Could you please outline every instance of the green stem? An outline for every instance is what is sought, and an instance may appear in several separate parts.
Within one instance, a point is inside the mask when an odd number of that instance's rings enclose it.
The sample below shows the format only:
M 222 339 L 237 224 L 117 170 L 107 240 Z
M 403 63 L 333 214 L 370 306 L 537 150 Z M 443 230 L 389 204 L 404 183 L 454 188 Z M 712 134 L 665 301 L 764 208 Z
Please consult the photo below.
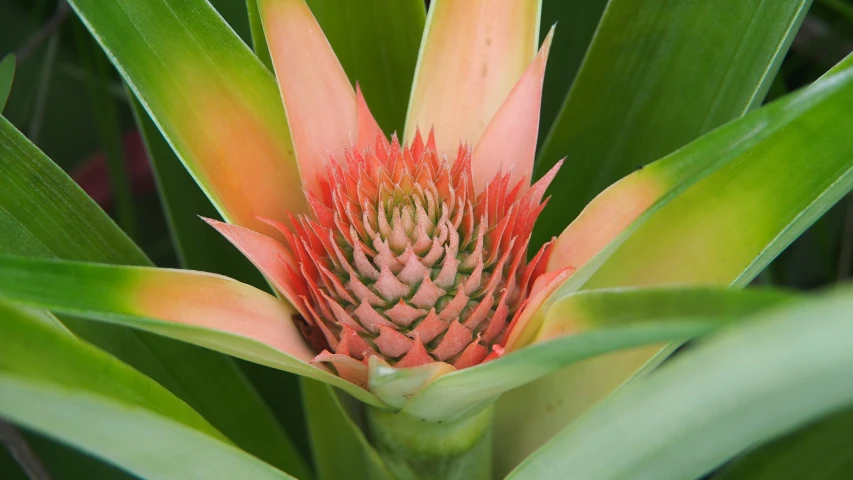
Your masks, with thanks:
M 491 472 L 492 431 L 494 408 L 490 406 L 470 417 L 452 422 L 429 422 L 401 413 L 394 413 L 369 407 L 367 411 L 368 425 L 377 449 L 397 479 L 462 479 L 469 480 L 490 479 Z

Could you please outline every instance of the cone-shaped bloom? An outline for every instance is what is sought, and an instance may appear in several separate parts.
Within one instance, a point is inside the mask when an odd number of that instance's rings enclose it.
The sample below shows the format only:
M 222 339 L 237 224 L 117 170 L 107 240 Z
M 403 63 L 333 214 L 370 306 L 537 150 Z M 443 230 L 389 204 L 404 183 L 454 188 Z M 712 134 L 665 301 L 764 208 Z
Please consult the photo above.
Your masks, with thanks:
M 353 88 L 313 16 L 302 0 L 271 0 L 259 4 L 293 140 L 309 212 L 290 212 L 287 223 L 260 217 L 280 233 L 276 239 L 239 226 L 209 221 L 247 256 L 297 310 L 300 330 L 317 355 L 313 362 L 330 364 L 341 377 L 366 387 L 370 356 L 398 369 L 442 361 L 458 369 L 478 364 L 502 347 L 531 304 L 530 292 L 548 289 L 538 280 L 559 279 L 560 275 L 542 275 L 549 260 L 550 242 L 534 253 L 527 250 L 534 222 L 544 205 L 542 196 L 556 169 L 531 186 L 542 85 L 551 34 L 503 98 L 490 100 L 498 107 L 483 129 L 453 120 L 450 125 L 479 138 L 461 137 L 424 115 L 416 116 L 423 127 L 439 130 L 445 138 L 437 139 L 432 130 L 426 141 L 416 125 L 410 145 L 386 140 L 357 87 Z M 440 103 L 448 104 L 455 92 L 430 89 L 430 94 L 441 98 L 417 98 L 432 110 Z M 496 89 L 491 76 L 476 77 L 467 86 L 469 91 Z M 510 22 L 511 8 L 489 19 L 498 22 Z M 448 25 L 448 30 L 431 35 L 452 35 L 461 26 Z M 440 65 L 421 65 L 426 77 Z M 456 145 L 454 152 L 437 149 L 436 145 Z M 491 53 L 497 61 L 508 63 L 499 51 Z M 484 117 L 473 112 L 472 123 Z

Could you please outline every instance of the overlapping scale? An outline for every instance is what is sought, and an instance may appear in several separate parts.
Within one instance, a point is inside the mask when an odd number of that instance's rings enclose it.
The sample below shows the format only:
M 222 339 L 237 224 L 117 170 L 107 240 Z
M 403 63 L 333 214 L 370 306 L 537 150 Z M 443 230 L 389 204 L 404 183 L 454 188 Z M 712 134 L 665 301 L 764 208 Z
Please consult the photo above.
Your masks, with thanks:
M 432 133 L 425 144 L 419 132 L 410 146 L 402 147 L 395 137 L 390 144 L 379 136 L 375 148 L 346 150 L 343 163 L 330 158 L 318 196 L 308 194 L 311 214 L 293 217 L 283 231 L 290 256 L 287 262 L 291 294 L 304 316 L 303 333 L 320 353 L 314 361 L 331 363 L 342 377 L 362 385 L 366 382 L 367 359 L 375 354 L 394 367 L 412 367 L 431 362 L 446 362 L 459 369 L 478 364 L 500 342 L 527 297 L 532 284 L 547 259 L 548 244 L 528 261 L 527 244 L 536 218 L 544 206 L 542 196 L 554 173 L 547 175 L 535 185 L 510 184 L 511 172 L 499 172 L 483 191 L 475 193 L 471 173 L 472 149 L 460 145 L 453 163 L 436 151 Z

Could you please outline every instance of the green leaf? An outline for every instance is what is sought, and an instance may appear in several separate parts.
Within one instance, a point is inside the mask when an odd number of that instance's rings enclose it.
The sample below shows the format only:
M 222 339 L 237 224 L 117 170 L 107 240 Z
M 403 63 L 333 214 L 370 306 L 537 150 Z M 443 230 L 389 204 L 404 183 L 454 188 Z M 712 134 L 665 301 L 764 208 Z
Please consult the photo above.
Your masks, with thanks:
M 653 177 L 664 180 L 668 191 L 600 253 L 568 279 L 554 298 L 576 290 L 622 286 L 696 283 L 743 286 L 853 186 L 853 139 L 842 125 L 853 105 L 853 68 L 848 68 L 722 127 L 625 179 Z M 652 347 L 642 350 L 629 351 L 571 367 L 503 397 L 497 413 L 502 451 L 512 452 L 501 458 L 511 466 L 587 408 L 614 390 L 654 356 L 660 347 Z M 512 422 L 514 406 L 524 405 L 533 420 L 521 424 Z M 574 394 L 580 387 L 584 395 Z
M 287 479 L 292 477 L 228 444 L 175 421 L 129 403 L 58 384 L 0 372 L 0 414 L 14 422 L 95 455 L 143 478 L 174 479 L 194 478 L 225 479 L 243 478 L 262 479 Z
M 301 382 L 304 406 L 310 427 L 309 434 L 318 475 L 321 480 L 332 480 L 365 476 L 379 480 L 392 480 L 384 462 L 362 432 L 360 427 L 354 423 L 346 408 L 330 386 L 304 377 Z
M 797 480 L 805 478 L 812 480 L 843 480 L 853 476 L 853 455 L 847 447 L 853 440 L 853 410 L 849 409 L 825 418 L 814 424 L 763 445 L 735 460 L 720 473 L 712 477 L 715 480 Z
M 264 33 L 257 0 L 246 0 L 246 4 L 250 28 L 251 30 L 252 46 L 256 55 L 271 73 L 274 69 Z
M 290 320 L 293 311 L 287 304 L 264 292 L 226 277 L 191 271 L 135 267 L 126 267 L 66 261 L 19 258 L 0 255 L 0 297 L 42 308 L 99 321 L 129 326 L 208 348 L 247 360 L 323 381 L 343 389 L 361 401 L 380 407 L 386 406 L 369 392 L 325 370 L 307 363 L 315 356 Z M 235 420 L 244 424 L 246 420 L 238 416 Z
M 16 58 L 13 52 L 6 55 L 0 63 L 0 113 L 2 113 L 11 90 L 16 64 Z
M 76 184 L 6 120 L 0 116 L 0 253 L 72 259 L 99 262 L 145 265 L 151 263 L 138 248 Z M 282 449 L 281 432 L 271 420 L 266 407 L 232 360 L 220 354 L 143 332 L 64 317 L 65 324 L 84 339 L 111 353 L 152 378 L 188 403 L 226 435 L 248 451 L 272 462 L 284 461 L 289 455 Z
M 556 25 L 555 33 L 552 41 L 545 75 L 540 116 L 539 137 L 544 140 L 554 121 L 571 85 L 574 81 L 608 1 L 604 0 L 567 1 L 563 0 L 542 0 L 541 24 L 547 26 Z M 540 45 L 548 32 L 548 28 L 540 30 Z
M 689 288 L 624 289 L 586 291 L 567 296 L 554 303 L 534 343 L 494 360 L 440 377 L 413 398 L 402 411 L 429 421 L 453 421 L 495 400 L 498 395 L 538 379 L 567 365 L 600 354 L 636 346 L 697 337 L 740 317 L 788 300 L 791 296 L 771 291 L 737 291 L 695 287 Z M 525 410 L 519 408 L 517 421 L 523 422 Z
M 227 442 L 224 436 L 220 433 L 190 407 L 154 381 L 111 356 L 64 331 L 43 323 L 43 313 L 0 301 L 0 348 L 3 352 L 0 362 L 0 371 L 53 383 L 60 386 L 103 396 L 142 408 Z
M 637 168 L 670 153 L 701 135 L 760 104 L 811 0 L 744 0 L 726 6 L 701 0 L 674 2 L 631 0 L 611 0 L 608 5 L 575 81 L 541 149 L 537 170 L 541 175 L 565 156 L 569 160 L 550 186 L 552 201 L 539 218 L 534 244 L 540 243 L 559 233 L 597 193 L 613 182 Z
M 402 133 L 426 15 L 424 2 L 420 0 L 398 0 L 391 2 L 383 0 L 358 0 L 342 2 L 327 0 L 306 0 L 352 83 L 358 82 L 374 117 L 386 134 L 396 131 Z
M 746 449 L 853 404 L 853 383 L 847 381 L 853 356 L 849 343 L 853 330 L 849 313 L 853 307 L 853 292 L 848 288 L 812 300 L 759 313 L 750 321 L 723 331 L 678 357 L 647 377 L 627 385 L 567 428 L 519 466 L 508 478 L 565 478 L 565 471 L 583 479 L 625 478 L 638 479 L 697 478 Z
M 114 263 L 146 264 L 150 263 L 143 253 L 75 183 L 20 132 L 4 118 L 0 117 L 0 226 L 0 253 L 29 254 Z
M 119 0 L 106 4 L 96 0 L 70 0 L 70 4 L 99 42 L 182 161 L 222 215 L 227 221 L 269 233 L 273 229 L 259 220 L 258 216 L 286 221 L 286 212 L 307 212 L 307 204 L 300 187 L 300 179 L 284 111 L 275 79 L 206 0 L 158 0 L 141 3 L 131 0 Z

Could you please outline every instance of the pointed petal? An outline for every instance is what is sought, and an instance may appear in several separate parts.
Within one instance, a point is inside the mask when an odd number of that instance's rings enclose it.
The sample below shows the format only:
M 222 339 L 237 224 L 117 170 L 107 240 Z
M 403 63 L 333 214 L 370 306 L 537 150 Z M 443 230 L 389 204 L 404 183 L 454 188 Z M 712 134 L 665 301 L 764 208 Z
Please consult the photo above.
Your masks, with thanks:
M 302 304 L 292 284 L 287 268 L 288 263 L 296 271 L 295 262 L 292 258 L 290 253 L 284 246 L 274 239 L 248 229 L 205 218 L 204 220 L 224 236 L 264 274 L 279 292 L 283 294 L 291 304 L 299 308 Z M 305 318 L 309 318 L 306 312 L 300 312 Z
M 455 319 L 450 325 L 447 331 L 433 352 L 433 354 L 438 360 L 443 361 L 452 357 L 464 349 L 472 341 L 472 332 L 466 328 Z
M 547 59 L 554 31 L 552 27 L 537 56 L 514 87 L 489 124 L 475 147 L 472 162 L 473 177 L 475 191 L 481 191 L 495 176 L 502 168 L 506 171 L 511 168 L 510 184 L 515 184 L 522 180 L 525 186 L 530 184 L 536 148 L 543 81 Z
M 433 0 L 422 42 L 406 123 L 405 140 L 412 140 L 417 126 L 426 131 L 434 126 L 438 152 L 453 153 L 461 141 L 476 144 L 487 125 L 535 55 L 538 38 L 540 0 L 493 1 L 485 0 Z
M 415 338 L 412 346 L 404 357 L 394 365 L 397 368 L 406 368 L 415 367 L 433 362 L 433 360 L 428 353 L 420 339 L 421 338 Z
M 668 180 L 645 170 L 640 170 L 614 184 L 597 196 L 561 234 L 555 242 L 545 271 L 554 271 L 568 266 L 579 268 L 603 248 L 660 198 L 668 189 Z
M 337 161 L 344 162 L 343 149 L 357 139 L 357 110 L 355 93 L 340 63 L 310 10 L 303 0 L 260 0 L 259 7 L 292 137 L 303 185 L 313 192 L 321 192 L 318 175 L 324 173 L 324 164 L 331 154 Z
M 507 329 L 506 338 L 502 343 L 507 353 L 511 352 L 517 346 L 522 346 L 532 340 L 544 320 L 544 312 L 538 311 L 547 298 L 577 269 L 570 267 L 544 274 L 535 281 L 530 295 L 523 308 L 518 311 L 514 319 Z
M 313 363 L 330 363 L 335 369 L 341 378 L 362 388 L 367 388 L 368 373 L 368 369 L 366 364 L 347 355 L 337 354 L 333 354 L 325 350 L 314 358 Z

